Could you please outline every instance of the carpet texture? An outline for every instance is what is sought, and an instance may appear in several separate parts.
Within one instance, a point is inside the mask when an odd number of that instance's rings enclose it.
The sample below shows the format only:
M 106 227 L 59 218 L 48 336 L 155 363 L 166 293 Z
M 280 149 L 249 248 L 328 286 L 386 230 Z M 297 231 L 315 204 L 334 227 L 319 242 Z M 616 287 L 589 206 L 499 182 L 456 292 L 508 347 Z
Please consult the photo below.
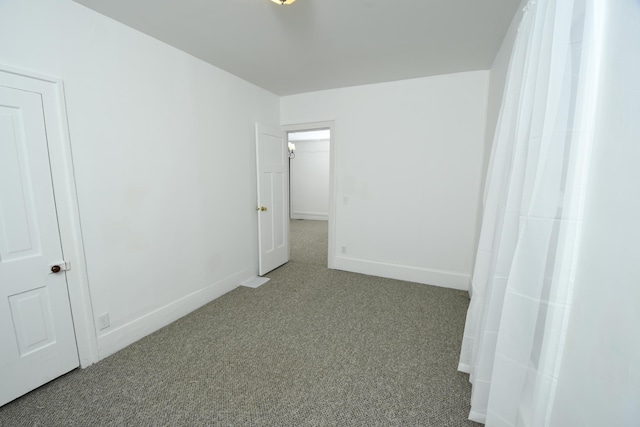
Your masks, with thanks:
M 470 389 L 467 376 L 456 371 L 468 299 L 465 292 L 326 269 L 327 225 L 325 221 L 291 221 L 292 261 L 269 274 L 270 282 L 256 289 L 240 287 L 85 370 L 76 370 L 0 408 L 0 425 L 5 426 L 348 426 L 468 426 L 479 425 L 468 420 Z

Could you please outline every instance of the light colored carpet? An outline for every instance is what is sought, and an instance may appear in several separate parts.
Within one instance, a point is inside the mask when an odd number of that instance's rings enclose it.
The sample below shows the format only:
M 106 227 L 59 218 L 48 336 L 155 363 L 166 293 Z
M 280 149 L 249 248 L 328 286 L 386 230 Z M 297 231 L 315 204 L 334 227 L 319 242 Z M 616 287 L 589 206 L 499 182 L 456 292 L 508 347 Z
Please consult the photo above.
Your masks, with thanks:
M 85 370 L 76 370 L 0 408 L 0 426 L 290 426 L 459 426 L 478 425 L 467 420 L 470 389 L 467 377 L 456 370 L 468 298 L 465 292 L 326 269 L 326 221 L 292 221 L 292 261 L 269 274 L 271 281 L 256 289 L 241 287 Z
M 327 221 L 290 220 L 290 231 L 291 235 L 290 242 L 290 263 L 298 265 L 310 265 L 320 267 L 327 267 L 328 239 Z

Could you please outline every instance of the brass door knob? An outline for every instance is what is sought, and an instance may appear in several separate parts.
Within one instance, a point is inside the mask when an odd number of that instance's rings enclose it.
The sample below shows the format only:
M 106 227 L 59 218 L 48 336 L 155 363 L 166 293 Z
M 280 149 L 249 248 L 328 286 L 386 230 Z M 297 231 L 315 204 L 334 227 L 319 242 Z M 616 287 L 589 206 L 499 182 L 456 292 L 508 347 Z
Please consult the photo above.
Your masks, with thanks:
M 263 206 L 259 207 L 258 207 L 255 209 L 263 212 L 267 211 L 267 207 Z

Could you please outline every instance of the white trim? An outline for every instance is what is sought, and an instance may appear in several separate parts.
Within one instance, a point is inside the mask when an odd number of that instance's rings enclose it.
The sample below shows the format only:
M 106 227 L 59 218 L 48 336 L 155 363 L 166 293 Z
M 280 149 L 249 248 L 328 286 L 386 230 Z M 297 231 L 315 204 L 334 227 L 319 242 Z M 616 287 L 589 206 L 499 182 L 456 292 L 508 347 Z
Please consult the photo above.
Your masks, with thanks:
M 335 268 L 341 270 L 382 277 L 419 283 L 441 287 L 449 288 L 468 291 L 469 275 L 457 272 L 409 266 L 383 262 L 365 260 L 340 256 L 335 258 Z
M 252 269 L 247 269 L 230 276 L 204 288 L 196 291 L 184 297 L 172 302 L 130 322 L 112 329 L 98 337 L 100 351 L 99 355 L 101 360 L 190 313 L 238 287 L 240 283 L 248 280 L 256 274 Z
M 329 210 L 327 219 L 328 223 L 328 268 L 332 269 L 336 268 L 335 263 L 335 226 L 336 220 L 335 216 L 336 206 L 336 179 L 335 175 L 336 171 L 336 122 L 333 120 L 326 121 L 283 125 L 282 129 L 288 132 L 307 131 L 323 129 L 330 129 L 330 159 L 329 182 Z
M 468 374 L 471 374 L 471 365 L 464 363 L 459 363 L 458 367 L 458 371 Z
M 328 221 L 328 213 L 322 212 L 315 212 L 297 211 L 293 211 L 291 217 L 292 219 L 311 220 L 323 220 Z
M 291 140 L 287 137 L 288 140 L 293 143 L 307 143 L 307 142 L 311 143 L 318 142 L 323 142 L 328 141 L 330 140 L 326 138 L 322 139 L 313 139 L 295 140 Z
M 474 411 L 470 411 L 468 419 L 475 422 L 483 424 L 486 424 L 486 415 Z
M 73 166 L 72 150 L 68 126 L 63 83 L 61 79 L 42 75 L 28 71 L 20 70 L 0 64 L 0 84 L 23 90 L 40 93 L 42 97 L 47 133 L 52 180 L 54 189 L 62 247 L 65 260 L 72 263 L 73 268 L 66 272 L 68 289 L 80 365 L 84 368 L 98 361 L 98 349 L 94 326 L 93 315 L 86 265 Z

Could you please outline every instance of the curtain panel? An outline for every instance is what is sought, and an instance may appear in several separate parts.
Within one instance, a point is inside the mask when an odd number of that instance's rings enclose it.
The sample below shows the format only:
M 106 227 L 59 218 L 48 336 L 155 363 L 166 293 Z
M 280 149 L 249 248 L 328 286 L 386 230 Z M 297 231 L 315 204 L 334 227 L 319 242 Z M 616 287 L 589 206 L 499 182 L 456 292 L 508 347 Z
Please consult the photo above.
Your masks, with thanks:
M 531 0 L 525 7 L 513 50 L 485 186 L 483 220 L 460 359 L 459 370 L 468 373 L 473 384 L 470 419 L 492 426 L 534 426 L 547 425 L 560 366 L 563 345 L 574 286 L 574 268 L 577 257 L 593 134 L 594 109 L 597 95 L 598 48 L 596 39 L 598 0 Z

